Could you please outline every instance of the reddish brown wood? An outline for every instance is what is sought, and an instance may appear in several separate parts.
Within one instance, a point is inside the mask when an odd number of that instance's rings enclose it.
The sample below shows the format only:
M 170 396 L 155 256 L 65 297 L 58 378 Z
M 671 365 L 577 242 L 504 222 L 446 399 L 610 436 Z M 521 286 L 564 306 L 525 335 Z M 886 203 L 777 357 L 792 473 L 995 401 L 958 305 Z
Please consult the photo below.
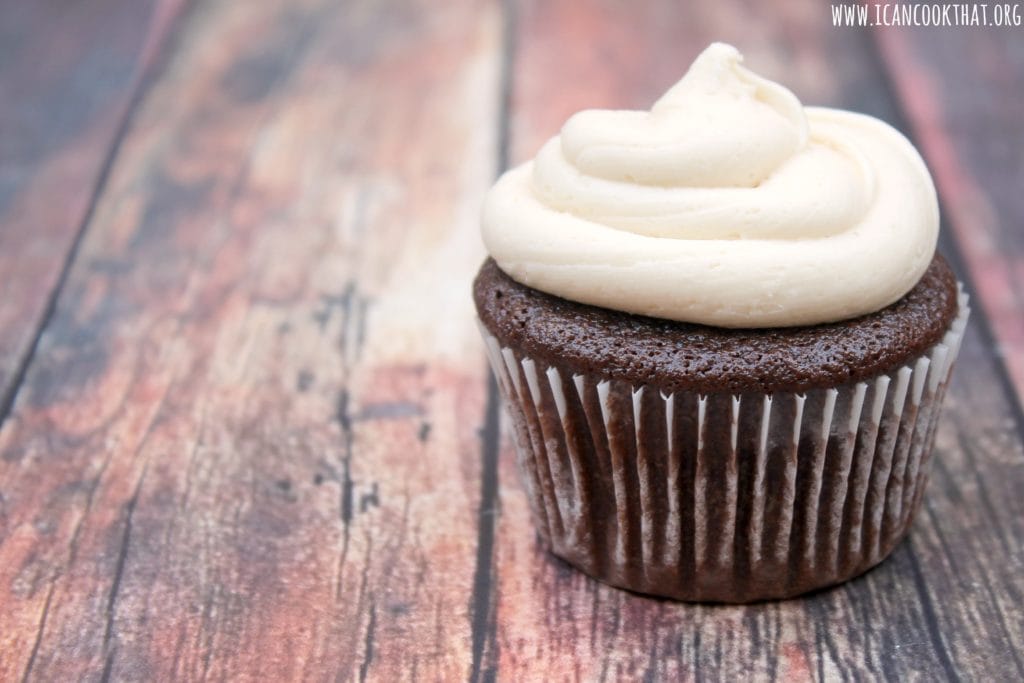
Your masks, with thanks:
M 76 238 L 89 213 L 107 163 L 133 99 L 157 56 L 183 0 L 99 0 L 88 3 L 7 3 L 0 11 L 0 92 L 4 101 L 0 111 L 0 284 L 0 423 L 4 419 L 14 390 Z
M 987 30 L 944 30 L 939 33 L 889 27 L 876 29 L 874 34 L 914 133 L 935 177 L 947 214 L 947 221 L 957 237 L 982 305 L 992 323 L 994 335 L 1020 401 L 1024 401 L 1024 247 L 1024 206 L 1019 195 L 1024 182 L 1024 147 L 1019 143 L 1024 135 L 1024 51 L 1019 26 Z
M 133 120 L 0 441 L 0 680 L 187 679 L 279 680 L 351 678 L 459 680 L 471 669 L 470 604 L 476 554 L 485 363 L 467 292 L 471 273 L 482 258 L 475 207 L 494 175 L 501 29 L 497 7 L 482 3 L 289 2 L 215 2 L 196 6 L 174 42 L 178 47 Z
M 955 377 L 929 495 L 911 536 L 882 567 L 840 588 L 799 600 L 741 607 L 694 606 L 647 599 L 596 584 L 538 548 L 473 322 L 468 283 L 483 254 L 477 233 L 478 203 L 503 156 L 524 160 L 577 108 L 647 106 L 712 38 L 737 43 L 755 68 L 790 85 L 808 103 L 836 104 L 903 121 L 867 32 L 830 28 L 827 6 L 810 0 L 762 5 L 724 0 L 682 12 L 674 1 L 616 4 L 602 0 L 510 3 L 476 2 L 223 2 L 198 3 L 172 39 L 173 50 L 134 116 L 0 436 L 0 680 L 193 679 L 290 680 L 839 679 L 1012 680 L 1024 677 L 1021 552 L 1024 538 L 1024 450 L 998 379 L 1000 367 L 975 318 Z M 511 74 L 508 150 L 501 151 L 503 70 Z

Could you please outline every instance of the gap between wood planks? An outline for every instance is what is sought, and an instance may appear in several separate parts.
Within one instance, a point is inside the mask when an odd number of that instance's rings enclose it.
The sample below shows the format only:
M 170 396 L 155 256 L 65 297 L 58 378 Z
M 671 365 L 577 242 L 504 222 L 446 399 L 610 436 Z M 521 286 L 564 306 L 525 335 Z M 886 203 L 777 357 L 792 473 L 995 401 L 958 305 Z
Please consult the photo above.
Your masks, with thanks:
M 128 89 L 128 99 L 88 196 L 86 207 L 75 231 L 55 284 L 48 297 L 38 324 L 27 350 L 17 364 L 8 385 L 0 394 L 0 430 L 11 413 L 29 368 L 34 360 L 41 338 L 52 320 L 69 274 L 78 254 L 82 241 L 92 222 L 98 202 L 107 186 L 112 169 L 139 107 L 151 87 L 158 79 L 174 51 L 177 31 L 194 5 L 191 0 L 171 0 L 168 5 L 157 5 L 148 27 L 136 72 Z
M 498 507 L 498 458 L 500 450 L 500 399 L 496 380 L 485 361 L 486 400 L 481 438 L 481 480 L 476 561 L 469 608 L 471 633 L 471 660 L 470 682 L 496 680 L 497 670 L 497 626 L 495 580 L 497 569 L 494 560 Z M 502 36 L 497 127 L 497 141 L 495 177 L 499 176 L 508 168 L 510 153 L 510 120 L 516 43 L 515 38 L 517 24 L 514 0 L 502 0 Z

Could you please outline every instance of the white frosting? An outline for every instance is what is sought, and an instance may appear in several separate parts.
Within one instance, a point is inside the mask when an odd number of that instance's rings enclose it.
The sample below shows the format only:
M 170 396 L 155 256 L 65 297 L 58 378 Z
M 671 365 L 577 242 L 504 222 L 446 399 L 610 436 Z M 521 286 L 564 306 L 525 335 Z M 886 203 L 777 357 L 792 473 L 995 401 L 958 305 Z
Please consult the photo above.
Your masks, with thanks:
M 488 251 L 506 273 L 523 284 L 564 298 L 636 314 L 727 327 L 777 327 L 831 322 L 874 312 L 898 300 L 916 284 L 932 259 L 938 234 L 938 208 L 933 183 L 918 153 L 900 133 L 875 118 L 839 110 L 803 107 L 791 92 L 740 67 L 741 55 L 731 46 L 715 43 L 700 54 L 683 79 L 654 104 L 650 112 L 587 110 L 574 115 L 531 161 L 506 173 L 487 194 L 483 211 L 483 234 Z

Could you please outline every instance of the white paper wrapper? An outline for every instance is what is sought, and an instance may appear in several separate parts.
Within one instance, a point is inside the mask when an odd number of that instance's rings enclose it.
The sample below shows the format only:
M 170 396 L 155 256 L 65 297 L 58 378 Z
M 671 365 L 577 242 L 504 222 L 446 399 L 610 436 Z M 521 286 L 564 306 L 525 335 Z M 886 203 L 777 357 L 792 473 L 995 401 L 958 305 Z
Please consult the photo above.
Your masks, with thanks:
M 969 313 L 966 294 L 959 293 L 959 313 L 942 340 L 914 362 L 872 380 L 799 394 L 664 394 L 658 388 L 596 378 L 542 365 L 502 345 L 481 325 L 481 331 L 513 425 L 519 465 L 538 532 L 554 553 L 602 581 L 636 591 L 687 600 L 741 602 L 794 595 L 856 576 L 885 558 L 910 526 L 925 487 L 938 415 Z

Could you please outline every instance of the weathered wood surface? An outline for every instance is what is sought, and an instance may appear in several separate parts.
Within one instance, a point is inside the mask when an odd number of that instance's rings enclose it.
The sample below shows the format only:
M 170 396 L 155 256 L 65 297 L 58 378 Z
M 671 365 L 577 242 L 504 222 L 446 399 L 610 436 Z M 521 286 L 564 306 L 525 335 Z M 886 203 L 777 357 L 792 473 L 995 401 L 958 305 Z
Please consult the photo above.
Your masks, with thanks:
M 85 225 L 137 93 L 155 65 L 172 23 L 182 4 L 181 0 L 97 0 L 90 3 L 4 2 L 0 10 L 0 210 L 0 417 L 6 413 L 76 239 Z
M 928 159 L 947 212 L 948 223 L 956 235 L 991 325 L 998 351 L 1008 370 L 1020 402 L 1024 400 L 1024 204 L 1020 199 L 1024 181 L 1024 145 L 1020 144 L 1024 114 L 1024 44 L 1017 26 L 986 31 L 943 30 L 938 35 L 918 29 L 898 31 L 879 28 L 875 33 L 880 53 L 890 69 L 897 94 L 911 129 Z
M 790 85 L 805 101 L 868 110 L 919 136 L 918 120 L 901 91 L 898 62 L 881 57 L 867 31 L 829 27 L 826 4 L 717 2 L 684 12 L 673 2 L 409 2 L 198 2 L 178 25 L 160 75 L 144 90 L 0 434 L 0 680 L 276 680 L 851 679 L 884 678 L 1011 680 L 1023 678 L 1024 451 L 1003 361 L 993 350 L 989 330 L 1021 309 L 999 309 L 964 243 L 976 233 L 965 210 L 942 243 L 986 302 L 972 323 L 949 399 L 926 506 L 909 539 L 882 567 L 842 587 L 799 600 L 742 607 L 693 606 L 648 599 L 599 585 L 546 555 L 536 544 L 474 325 L 467 286 L 483 252 L 476 233 L 478 200 L 502 164 L 527 158 L 576 108 L 646 106 L 712 38 L 740 44 L 755 67 Z M 984 168 L 971 166 L 978 186 L 987 187 Z
M 3 542 L 0 548 L 0 678 L 30 677 L 37 680 L 320 679 L 368 673 L 448 679 L 464 676 L 471 658 L 469 638 L 480 474 L 478 429 L 485 400 L 484 363 L 465 286 L 482 254 L 473 206 L 494 175 L 500 14 L 486 3 L 460 5 L 365 2 L 208 3 L 195 6 L 177 37 L 178 48 L 137 112 L 0 440 Z

